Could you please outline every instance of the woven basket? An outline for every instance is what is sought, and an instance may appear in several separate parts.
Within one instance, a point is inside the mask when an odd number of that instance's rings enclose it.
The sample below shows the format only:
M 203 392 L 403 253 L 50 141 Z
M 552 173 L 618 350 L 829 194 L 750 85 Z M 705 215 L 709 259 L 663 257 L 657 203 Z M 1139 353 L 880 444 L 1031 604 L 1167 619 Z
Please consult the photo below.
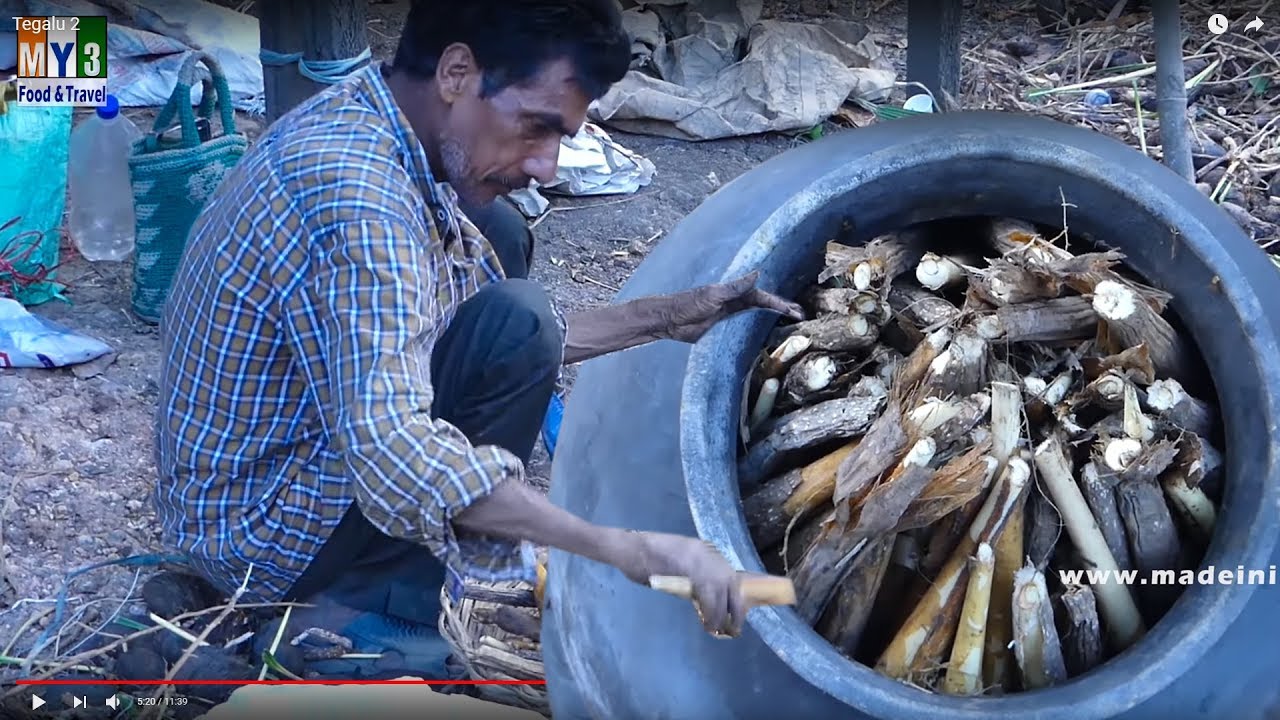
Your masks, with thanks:
M 500 613 L 507 617 L 517 615 L 532 621 L 534 627 L 540 626 L 541 588 L 545 572 L 545 560 L 539 560 L 539 586 L 521 582 L 487 583 L 470 580 L 445 584 L 441 597 L 440 633 L 449 643 L 457 660 L 463 664 L 468 680 L 545 680 L 540 644 L 537 640 L 500 627 L 496 616 Z M 483 699 L 509 706 L 529 709 L 550 718 L 550 710 L 545 684 L 530 685 L 477 685 L 472 689 Z
M 173 93 L 157 117 L 152 132 L 137 142 L 130 158 L 131 179 L 137 222 L 137 234 L 132 305 L 135 315 L 148 323 L 159 322 L 173 277 L 184 253 L 190 232 L 209 197 L 247 150 L 248 138 L 236 130 L 228 83 L 216 59 L 209 54 L 193 51 L 180 69 Z M 212 122 L 214 111 L 219 113 L 223 133 L 204 141 L 200 136 L 191 103 L 191 91 L 198 80 L 203 91 L 198 115 Z M 176 117 L 181 129 L 181 141 L 168 143 L 160 139 Z M 201 63 L 209 70 L 206 78 L 199 72 Z

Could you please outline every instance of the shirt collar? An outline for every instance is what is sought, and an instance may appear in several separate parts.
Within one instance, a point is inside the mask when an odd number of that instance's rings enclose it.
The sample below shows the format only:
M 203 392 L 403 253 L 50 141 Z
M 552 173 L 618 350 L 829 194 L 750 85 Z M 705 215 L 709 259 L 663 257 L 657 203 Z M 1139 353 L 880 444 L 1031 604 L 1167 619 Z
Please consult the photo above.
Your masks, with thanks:
M 397 103 L 383 75 L 383 65 L 372 64 L 360 71 L 361 79 L 377 112 L 389 120 L 399 146 L 407 162 L 407 169 L 424 198 L 446 244 L 459 236 L 457 195 L 447 184 L 438 182 L 431 171 L 424 147 Z

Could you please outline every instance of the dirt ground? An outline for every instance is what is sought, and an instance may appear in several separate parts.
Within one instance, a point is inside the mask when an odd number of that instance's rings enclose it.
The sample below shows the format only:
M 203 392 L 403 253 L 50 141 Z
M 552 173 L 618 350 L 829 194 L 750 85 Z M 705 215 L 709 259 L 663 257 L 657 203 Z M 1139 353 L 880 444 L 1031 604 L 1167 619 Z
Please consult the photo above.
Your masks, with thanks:
M 138 554 L 162 552 L 149 500 L 154 474 L 152 427 L 159 361 L 157 329 L 134 318 L 130 312 L 131 266 L 89 263 L 77 258 L 68 244 L 58 279 L 68 284 L 69 303 L 52 302 L 33 308 L 34 312 L 104 340 L 117 350 L 111 358 L 72 370 L 17 370 L 0 373 L 0 568 L 0 655 L 22 657 L 49 620 L 65 574 L 97 563 Z M 545 282 L 568 312 L 607 303 L 664 234 L 724 183 L 803 140 L 779 135 L 691 144 L 614 132 L 615 140 L 651 159 L 658 169 L 653 183 L 633 196 L 553 201 L 554 211 L 538 224 L 534 277 Z M 61 640 L 41 656 L 65 656 L 81 635 L 137 600 L 137 590 L 154 568 L 110 566 L 80 575 L 68 585 Z M 970 55 L 1016 38 L 1034 38 L 1034 19 L 1025 6 L 998 3 L 1002 10 L 977 19 L 966 31 L 965 48 Z M 784 4 L 770 11 L 790 18 L 813 9 L 865 20 L 888 38 L 904 38 L 903 3 L 863 3 L 851 10 L 848 3 L 808 1 Z M 370 37 L 377 56 L 388 57 L 407 6 L 390 1 L 371 6 Z M 262 130 L 259 121 L 241 118 L 252 136 Z M 546 477 L 545 457 L 541 456 L 532 471 Z M 903 50 L 888 46 L 902 70 Z M 132 113 L 139 122 L 148 122 L 147 113 Z M 966 64 L 966 80 L 974 71 Z

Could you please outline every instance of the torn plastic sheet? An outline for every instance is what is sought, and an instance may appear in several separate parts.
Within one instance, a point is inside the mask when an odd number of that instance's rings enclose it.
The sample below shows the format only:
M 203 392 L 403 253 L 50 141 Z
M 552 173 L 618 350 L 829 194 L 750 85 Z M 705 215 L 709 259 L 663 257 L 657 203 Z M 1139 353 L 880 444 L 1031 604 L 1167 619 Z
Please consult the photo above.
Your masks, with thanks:
M 0 298 L 0 368 L 54 368 L 71 366 L 90 361 L 112 352 L 112 348 L 101 341 L 75 332 L 55 322 L 31 314 L 21 303 L 9 298 Z
M 825 121 L 850 100 L 882 102 L 894 88 L 897 74 L 865 24 L 831 18 L 807 23 L 761 20 L 762 0 L 630 0 L 622 17 L 633 39 L 631 71 L 590 107 L 589 118 L 617 130 L 694 141 L 777 132 L 803 131 Z
M 529 187 L 509 194 L 509 198 L 529 217 L 536 217 L 545 212 L 550 203 L 543 194 L 579 196 L 630 194 L 651 183 L 656 170 L 652 161 L 618 144 L 601 128 L 591 123 L 586 123 L 576 136 L 562 138 L 559 153 L 559 163 L 556 182 L 543 186 L 533 183 Z

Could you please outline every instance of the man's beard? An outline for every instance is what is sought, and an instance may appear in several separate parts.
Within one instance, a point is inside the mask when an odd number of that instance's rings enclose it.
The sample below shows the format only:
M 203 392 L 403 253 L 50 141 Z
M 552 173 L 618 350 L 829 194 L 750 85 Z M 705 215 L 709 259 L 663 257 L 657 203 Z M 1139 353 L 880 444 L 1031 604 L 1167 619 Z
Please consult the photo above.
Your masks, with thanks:
M 490 198 L 478 184 L 469 181 L 469 160 L 467 152 L 460 142 L 450 138 L 443 140 L 441 147 L 441 160 L 446 181 L 457 193 L 462 204 L 467 205 L 481 205 L 487 203 Z
M 531 181 L 527 178 L 508 178 L 500 176 L 491 176 L 475 181 L 470 180 L 471 175 L 470 158 L 462 143 L 452 138 L 447 138 L 441 142 L 441 160 L 446 180 L 458 194 L 461 202 L 465 205 L 478 206 L 486 204 L 494 199 L 494 185 L 502 185 L 508 192 L 528 187 Z

